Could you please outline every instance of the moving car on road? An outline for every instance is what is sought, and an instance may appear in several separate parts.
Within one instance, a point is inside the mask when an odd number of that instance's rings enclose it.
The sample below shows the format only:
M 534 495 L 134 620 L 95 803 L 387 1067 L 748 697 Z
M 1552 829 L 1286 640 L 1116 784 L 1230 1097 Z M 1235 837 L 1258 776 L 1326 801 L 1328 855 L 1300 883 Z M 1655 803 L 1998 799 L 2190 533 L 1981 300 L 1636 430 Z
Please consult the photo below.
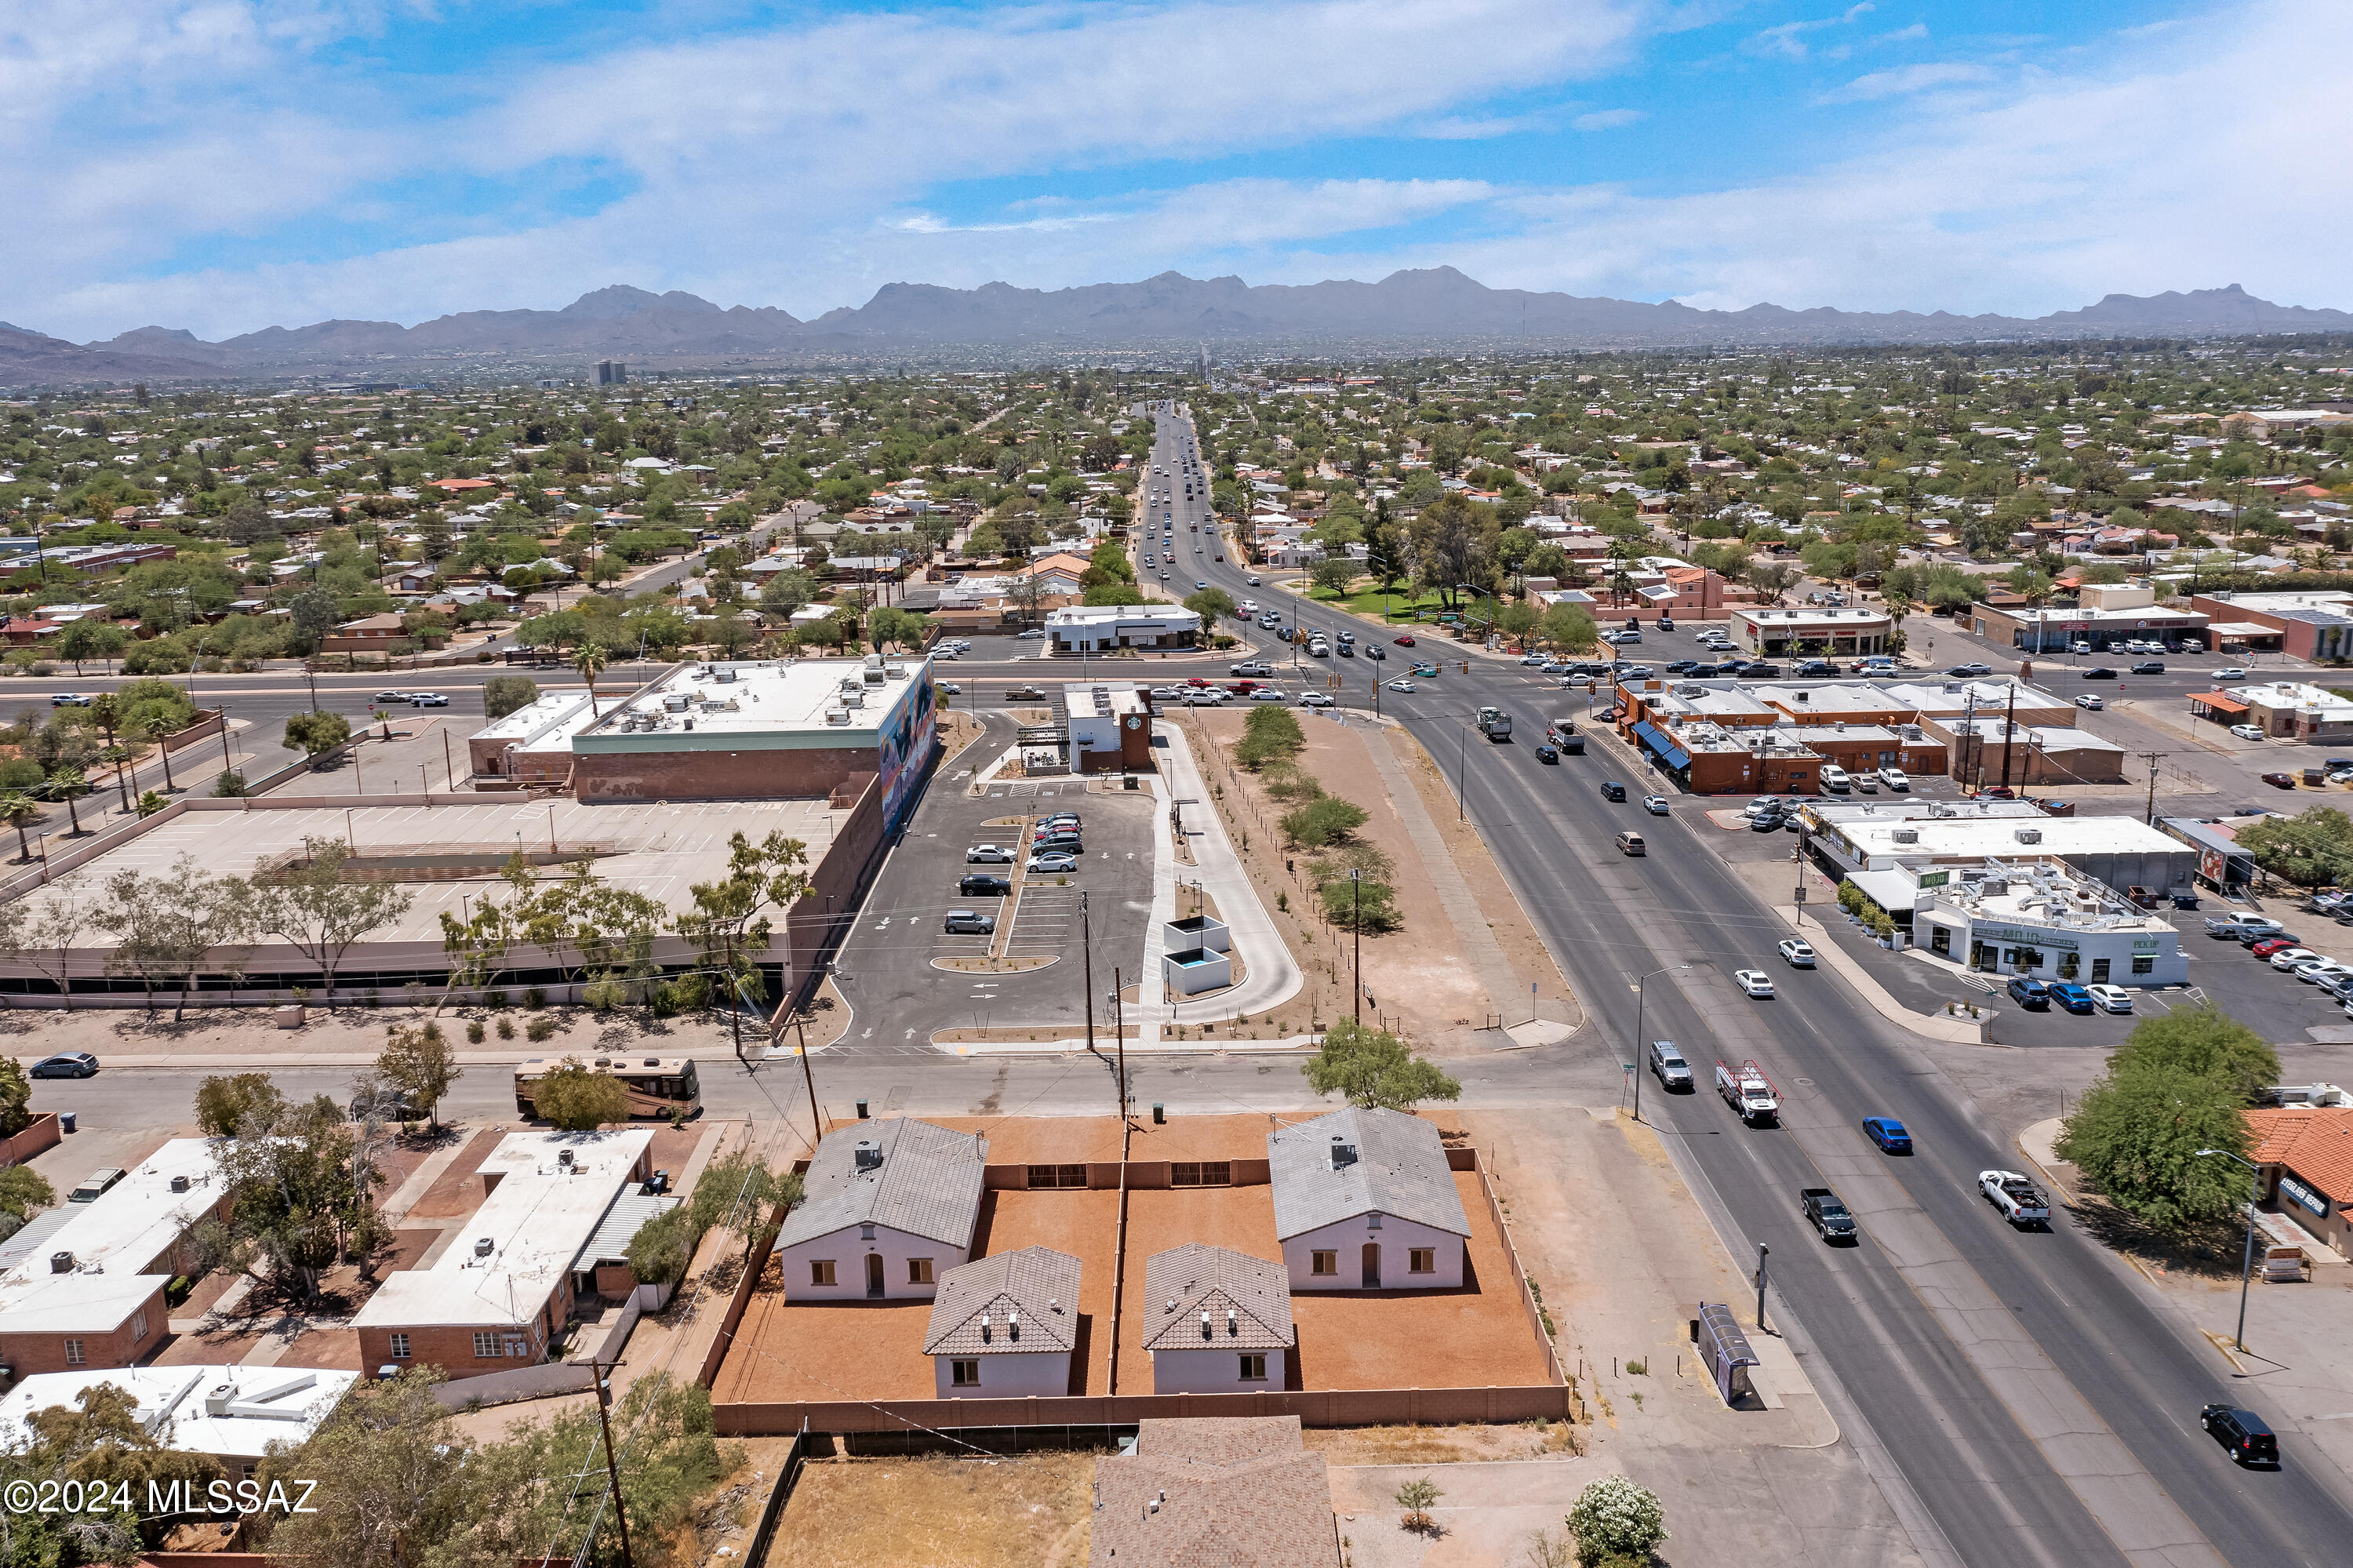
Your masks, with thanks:
M 1782 939 L 1777 946 L 1777 951 L 1791 967 L 1810 969 L 1816 966 L 1816 954 L 1810 944 L 1801 938 L 1790 938 Z
M 1627 797 L 1626 786 L 1622 782 L 1612 779 L 1601 781 L 1600 791 L 1606 800 L 1623 802 Z
M 1855 1222 L 1851 1213 L 1831 1188 L 1807 1188 L 1801 1190 L 1801 1213 L 1825 1242 L 1853 1242 L 1859 1239 Z
M 2296 781 L 2292 775 L 2283 772 L 2268 772 L 2259 776 L 2261 781 L 2278 789 L 2292 789 L 2296 787 Z
M 2013 1171 L 1994 1170 L 1981 1171 L 1978 1179 L 1980 1191 L 2016 1227 L 2047 1224 L 2049 1218 L 2048 1202 L 2025 1175 Z
M 2234 667 L 2227 667 L 2214 671 L 2214 678 L 2218 681 L 2244 680 L 2248 678 L 2249 672 L 2245 668 Z
M 1689 1064 L 1672 1041 L 1651 1041 L 1648 1052 L 1649 1067 L 1664 1088 L 1690 1090 L 1695 1086 Z
M 1895 1118 L 1884 1117 L 1864 1118 L 1861 1125 L 1866 1136 L 1884 1153 L 1913 1153 L 1912 1139 L 1905 1125 Z
M 1990 666 L 1981 662 L 1966 662 L 1947 668 L 1947 673 L 1954 677 L 1968 678 L 1989 675 L 1992 672 Z
M 2230 1451 L 2234 1461 L 2242 1466 L 2279 1464 L 2276 1436 L 2261 1416 L 2242 1408 L 2221 1404 L 2211 1404 L 2200 1408 L 2200 1425 Z
M 34 1064 L 27 1070 L 27 1076 L 33 1078 L 86 1078 L 96 1075 L 99 1070 L 99 1059 L 88 1052 L 70 1052 L 49 1055 Z
M 432 707 L 450 705 L 450 699 L 447 694 L 436 692 L 421 692 L 411 694 L 408 700 L 415 707 Z
M 1734 971 L 1733 979 L 1746 995 L 1753 999 L 1772 999 L 1775 995 L 1774 984 L 1769 976 L 1762 970 L 1745 969 Z

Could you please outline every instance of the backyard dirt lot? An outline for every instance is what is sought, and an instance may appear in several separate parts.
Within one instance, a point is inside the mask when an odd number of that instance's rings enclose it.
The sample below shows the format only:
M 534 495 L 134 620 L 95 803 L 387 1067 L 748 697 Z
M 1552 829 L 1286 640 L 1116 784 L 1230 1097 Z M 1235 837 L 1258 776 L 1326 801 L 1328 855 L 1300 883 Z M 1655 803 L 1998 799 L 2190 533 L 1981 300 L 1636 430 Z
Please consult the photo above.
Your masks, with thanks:
M 1001 1458 L 991 1457 L 822 1460 L 804 1471 L 764 1563 L 746 1568 L 873 1568 L 879 1564 L 923 1565 L 926 1568 L 1078 1568 L 1088 1561 L 1094 1454 L 1057 1452 Z

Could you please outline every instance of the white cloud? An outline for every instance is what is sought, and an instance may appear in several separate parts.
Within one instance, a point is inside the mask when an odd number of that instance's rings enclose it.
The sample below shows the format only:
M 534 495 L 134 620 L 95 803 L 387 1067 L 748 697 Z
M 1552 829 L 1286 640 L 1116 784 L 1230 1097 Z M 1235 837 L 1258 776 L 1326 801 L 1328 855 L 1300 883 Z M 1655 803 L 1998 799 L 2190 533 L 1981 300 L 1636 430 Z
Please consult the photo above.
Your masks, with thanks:
M 1745 53 L 1796 60 L 1807 58 L 1811 51 L 1807 35 L 1848 25 L 1874 11 L 1875 5 L 1867 2 L 1852 5 L 1841 16 L 1792 21 L 1760 30 L 1742 41 L 1741 48 Z
M 1991 79 L 1995 72 L 1984 65 L 1964 62 L 1934 62 L 1893 69 L 1859 77 L 1824 95 L 1818 101 L 1824 103 L 1869 101 L 1939 88 L 1983 82 Z
M 1647 111 L 1630 109 L 1619 109 L 1587 113 L 1575 119 L 1572 123 L 1577 130 L 1588 132 L 1620 128 L 1636 123 L 1647 118 Z

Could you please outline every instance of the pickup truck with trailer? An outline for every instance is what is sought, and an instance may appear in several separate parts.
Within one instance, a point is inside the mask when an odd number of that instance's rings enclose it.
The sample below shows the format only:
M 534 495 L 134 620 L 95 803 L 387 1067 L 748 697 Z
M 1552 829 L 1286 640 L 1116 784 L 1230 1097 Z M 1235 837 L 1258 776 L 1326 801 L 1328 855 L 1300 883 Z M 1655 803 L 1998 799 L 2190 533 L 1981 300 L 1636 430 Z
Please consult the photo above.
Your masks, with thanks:
M 1478 709 L 1477 723 L 1482 732 L 1492 741 L 1506 741 L 1512 737 L 1513 721 L 1510 715 L 1499 707 L 1487 706 Z
M 1852 1215 L 1831 1188 L 1808 1188 L 1801 1190 L 1801 1212 L 1825 1242 L 1854 1241 L 1858 1239 L 1856 1224 Z
M 2024 1174 L 2004 1171 L 1981 1171 L 1978 1181 L 1982 1194 L 1999 1209 L 2014 1226 L 2030 1226 L 2048 1224 L 2050 1215 L 2046 1198 Z
M 2246 941 L 2250 933 L 2272 934 L 2285 931 L 2284 924 L 2268 917 L 2240 914 L 2209 916 L 2204 922 L 2204 928 L 2208 936 L 2220 938 L 2224 938 Z
M 1776 1119 L 1780 1103 L 1777 1089 L 1752 1059 L 1735 1065 L 1719 1059 L 1715 1065 L 1715 1082 L 1719 1093 L 1748 1125 L 1760 1125 Z

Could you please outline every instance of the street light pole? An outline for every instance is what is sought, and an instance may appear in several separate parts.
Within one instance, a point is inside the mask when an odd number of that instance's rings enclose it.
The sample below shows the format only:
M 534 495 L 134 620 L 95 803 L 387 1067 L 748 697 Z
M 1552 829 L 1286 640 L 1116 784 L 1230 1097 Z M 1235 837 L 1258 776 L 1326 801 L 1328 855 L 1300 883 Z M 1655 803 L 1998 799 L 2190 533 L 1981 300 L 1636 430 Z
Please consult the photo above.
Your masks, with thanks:
M 1766 1331 L 1765 1298 L 1767 1282 L 1767 1260 L 1769 1249 L 1766 1244 L 1759 1242 L 1757 1245 L 1757 1263 L 1756 1274 L 1757 1293 L 1756 1322 L 1760 1332 Z
M 2260 1191 L 2260 1169 L 2255 1163 L 2232 1151 L 2213 1149 L 2197 1150 L 2199 1157 L 2220 1155 L 2247 1167 L 2251 1176 L 2242 1266 L 2242 1299 L 2234 1346 L 2240 1352 L 2245 1352 L 2243 1335 L 2252 1271 L 2252 1256 L 2254 1236 L 2256 1206 Z
M 1638 981 L 1638 1020 L 1634 1044 L 1638 1056 L 1635 1082 L 1634 1116 L 1637 1122 L 1641 1121 L 1641 1086 L 1640 1053 L 1643 1050 L 1642 1034 L 1642 1021 L 1646 997 L 1647 980 L 1657 974 L 1676 970 L 1688 969 L 1691 966 L 1687 963 L 1664 968 L 1642 975 Z

